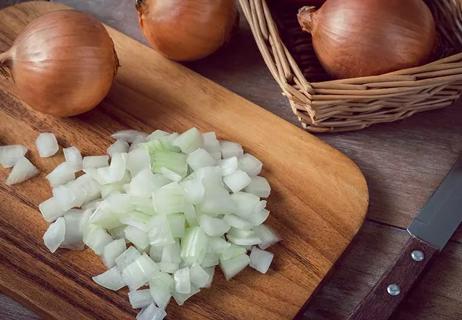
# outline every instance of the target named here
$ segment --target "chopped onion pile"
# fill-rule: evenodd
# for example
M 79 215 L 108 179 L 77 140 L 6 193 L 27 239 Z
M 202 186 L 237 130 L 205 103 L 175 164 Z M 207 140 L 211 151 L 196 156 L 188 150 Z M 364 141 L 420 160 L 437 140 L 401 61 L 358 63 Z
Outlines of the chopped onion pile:
M 40 204 L 39 208 L 45 220 L 52 223 L 44 235 L 44 243 L 52 253 L 60 247 L 80 250 L 87 246 L 100 256 L 108 270 L 92 278 L 96 283 L 110 290 L 118 290 L 125 286 L 129 288 L 129 299 L 133 308 L 142 308 L 136 319 L 164 319 L 165 309 L 172 297 L 180 305 L 202 289 L 210 287 L 214 276 L 215 266 L 219 265 L 228 281 L 249 265 L 261 273 L 267 273 L 274 255 L 264 250 L 279 241 L 278 236 L 264 223 L 269 215 L 264 198 L 270 195 L 270 187 L 267 180 L 260 176 L 262 164 L 257 158 L 245 152 L 239 143 L 218 140 L 213 132 L 201 134 L 195 127 L 183 133 L 169 133 L 159 130 L 149 134 L 131 130 L 119 131 L 112 136 L 116 141 L 107 150 L 108 155 L 82 157 L 78 149 L 74 147 L 64 149 L 66 161 L 55 168 L 47 177 L 52 188 L 53 197 Z M 50 142 L 41 141 L 39 149 L 43 155 L 53 153 Z

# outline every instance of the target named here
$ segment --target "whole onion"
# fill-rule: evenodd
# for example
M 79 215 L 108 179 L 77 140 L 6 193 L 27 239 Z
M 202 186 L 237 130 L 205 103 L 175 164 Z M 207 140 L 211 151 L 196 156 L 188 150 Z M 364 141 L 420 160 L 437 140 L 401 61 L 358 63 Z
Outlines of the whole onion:
M 60 117 L 76 115 L 88 111 L 93 108 L 107 95 L 112 83 L 118 67 L 118 61 L 113 42 L 103 25 L 94 18 L 74 10 L 62 10 L 46 14 L 32 21 L 16 39 L 10 49 L 0 55 L 0 69 L 14 82 L 14 90 L 17 95 L 35 110 Z
M 190 61 L 203 58 L 214 52 L 227 42 L 230 36 L 237 17 L 236 5 L 234 0 L 137 0 L 137 7 L 140 25 L 145 36 L 154 48 L 169 59 L 180 61 Z
M 298 15 L 299 22 L 303 29 L 312 35 L 314 49 L 322 65 L 329 74 L 336 78 L 347 78 L 376 75 L 423 64 L 428 61 L 435 46 L 436 32 L 434 19 L 427 5 L 421 0 L 327 0 L 318 11 L 313 7 L 301 8 Z

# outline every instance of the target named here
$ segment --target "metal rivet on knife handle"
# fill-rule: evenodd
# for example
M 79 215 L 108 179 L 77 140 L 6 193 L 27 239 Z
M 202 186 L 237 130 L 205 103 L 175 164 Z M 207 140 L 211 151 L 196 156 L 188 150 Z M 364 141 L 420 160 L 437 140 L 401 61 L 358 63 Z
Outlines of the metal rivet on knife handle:
M 414 250 L 411 252 L 411 256 L 414 261 L 419 262 L 423 261 L 425 257 L 424 253 L 420 250 Z
M 387 286 L 387 291 L 389 295 L 394 296 L 398 296 L 400 293 L 401 292 L 400 289 L 399 285 L 398 285 L 394 283 Z

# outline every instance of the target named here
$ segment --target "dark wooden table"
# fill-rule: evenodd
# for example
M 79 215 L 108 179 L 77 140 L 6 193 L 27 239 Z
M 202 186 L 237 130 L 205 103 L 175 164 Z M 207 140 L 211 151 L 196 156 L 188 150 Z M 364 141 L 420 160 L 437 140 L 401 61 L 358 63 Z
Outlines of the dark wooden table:
M 407 236 L 406 227 L 444 177 L 462 150 L 462 100 L 446 109 L 416 115 L 409 119 L 394 123 L 377 125 L 359 132 L 336 134 L 322 134 L 318 137 L 347 154 L 358 164 L 365 174 L 370 188 L 370 206 L 367 220 L 356 238 L 322 287 L 309 303 L 306 310 L 306 319 L 322 319 L 329 320 L 344 319 L 396 257 Z M 202 61 L 189 64 L 191 68 L 267 109 L 290 122 L 298 125 L 297 119 L 292 114 L 288 104 L 264 65 L 245 20 L 241 19 L 240 31 L 227 48 Z M 459 231 L 453 238 L 396 313 L 392 319 L 425 320 L 462 319 L 462 232 Z M 93 14 L 106 23 L 145 43 L 139 31 L 132 1 L 102 0 L 58 0 Z M 39 319 L 31 311 L 0 294 L 0 319 L 8 320 Z M 21 1 L 1 0 L 0 7 Z

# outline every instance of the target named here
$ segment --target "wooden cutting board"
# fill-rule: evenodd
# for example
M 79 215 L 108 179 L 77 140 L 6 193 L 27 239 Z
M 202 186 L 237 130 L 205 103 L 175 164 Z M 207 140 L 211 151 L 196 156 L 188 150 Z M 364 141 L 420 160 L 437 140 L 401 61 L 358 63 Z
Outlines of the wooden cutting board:
M 9 187 L 3 184 L 10 170 L 0 168 L 0 290 L 31 307 L 49 319 L 132 319 L 136 313 L 129 306 L 126 289 L 116 293 L 102 288 L 92 282 L 91 277 L 105 270 L 99 259 L 88 249 L 82 252 L 58 250 L 57 254 L 50 254 L 42 243 L 42 236 L 47 227 L 37 209 L 38 204 L 49 197 L 51 192 L 43 176 L 64 159 L 62 153 L 50 159 L 39 159 L 34 143 L 39 132 L 53 132 L 58 136 L 61 146 L 77 146 L 85 154 L 103 154 L 111 142 L 109 135 L 116 130 L 130 128 L 148 131 L 156 129 L 181 131 L 194 126 L 204 131 L 215 130 L 220 138 L 238 141 L 264 162 L 264 174 L 274 189 L 268 203 L 272 213 L 268 223 L 282 236 L 283 242 L 269 249 L 276 255 L 269 273 L 263 275 L 249 268 L 227 283 L 219 271 L 212 287 L 193 297 L 181 309 L 173 301 L 168 308 L 169 319 L 292 319 L 318 286 L 355 235 L 363 221 L 368 206 L 368 193 L 365 179 L 355 164 L 342 154 L 311 135 L 184 67 L 165 59 L 150 49 L 109 27 L 122 65 L 109 95 L 97 109 L 84 115 L 69 119 L 58 119 L 32 111 L 11 93 L 9 84 L 0 80 L 0 144 L 23 144 L 29 147 L 28 157 L 41 169 L 42 175 L 20 185 Z M 49 11 L 67 8 L 59 4 L 43 2 L 30 2 L 0 10 L 0 51 L 7 50 L 19 32 L 34 18 Z

